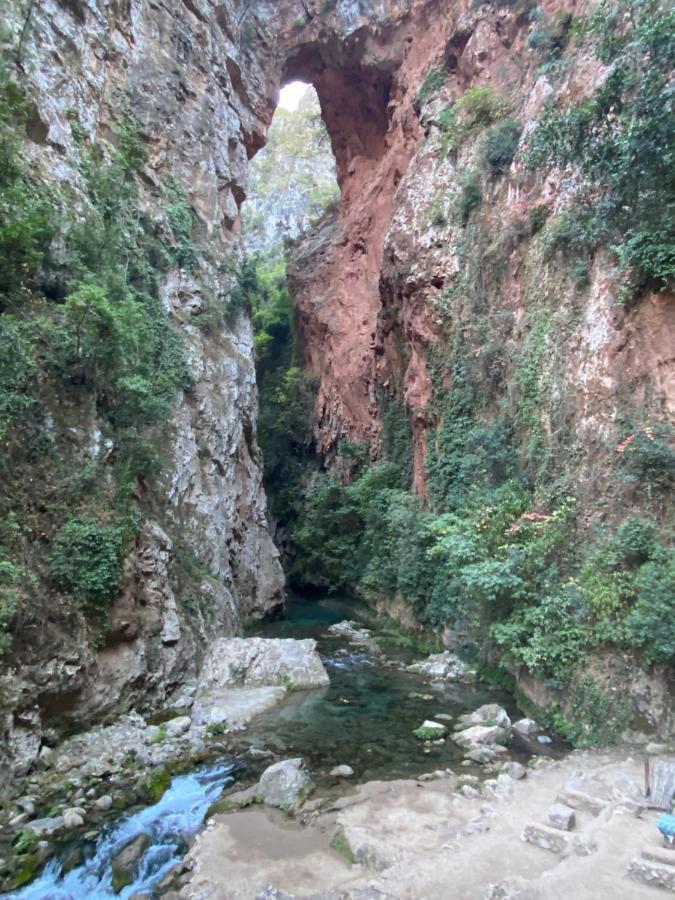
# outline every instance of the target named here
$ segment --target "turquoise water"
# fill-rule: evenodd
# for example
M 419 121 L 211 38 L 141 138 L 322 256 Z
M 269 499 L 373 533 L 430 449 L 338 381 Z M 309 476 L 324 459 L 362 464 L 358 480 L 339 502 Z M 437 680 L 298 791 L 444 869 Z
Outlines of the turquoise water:
M 104 828 L 96 845 L 92 845 L 83 863 L 64 874 L 60 856 L 51 860 L 38 878 L 26 888 L 7 896 L 17 900 L 101 900 L 113 897 L 128 898 L 136 892 L 150 892 L 183 857 L 193 836 L 202 826 L 208 807 L 234 781 L 250 783 L 271 760 L 241 763 L 245 751 L 251 746 L 272 750 L 276 758 L 302 756 L 319 789 L 337 785 L 328 772 L 339 763 L 352 766 L 357 781 L 404 777 L 459 764 L 463 757 L 451 740 L 428 748 L 413 736 L 412 730 L 437 713 L 460 715 L 490 701 L 502 704 L 512 716 L 520 714 L 510 696 L 482 685 L 429 686 L 421 677 L 389 665 L 378 656 L 327 634 L 328 626 L 345 618 L 358 619 L 358 608 L 332 597 L 315 600 L 291 599 L 284 618 L 264 624 L 255 632 L 266 637 L 314 638 L 332 681 L 327 688 L 293 694 L 281 705 L 255 720 L 224 758 L 174 778 L 169 789 L 157 804 L 119 815 Z M 111 861 L 121 848 L 141 834 L 148 834 L 152 843 L 140 861 L 135 882 L 117 895 L 112 890 Z M 412 661 L 413 654 L 384 646 L 388 657 L 400 663 Z M 430 699 L 411 698 L 412 692 L 429 695 Z
M 458 764 L 463 759 L 460 750 L 450 741 L 427 748 L 411 734 L 424 720 L 440 713 L 455 716 L 471 711 L 484 703 L 499 702 L 512 715 L 521 716 L 511 696 L 484 685 L 430 685 L 418 675 L 380 664 L 377 658 L 357 646 L 347 644 L 343 638 L 332 638 L 327 633 L 328 626 L 345 618 L 358 619 L 358 608 L 332 597 L 312 601 L 296 598 L 289 602 L 285 618 L 265 625 L 259 632 L 270 637 L 314 638 L 331 679 L 329 687 L 291 696 L 283 705 L 256 719 L 246 734 L 246 743 L 287 756 L 302 756 L 313 775 L 320 780 L 336 765 L 350 764 L 358 781 L 409 776 Z M 388 658 L 408 663 L 417 658 L 413 654 L 382 644 Z M 411 693 L 429 695 L 429 701 L 409 697 Z

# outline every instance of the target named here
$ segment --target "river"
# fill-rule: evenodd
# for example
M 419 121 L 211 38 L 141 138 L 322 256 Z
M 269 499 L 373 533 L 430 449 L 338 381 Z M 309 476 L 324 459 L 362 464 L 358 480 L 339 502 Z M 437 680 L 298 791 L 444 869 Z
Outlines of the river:
M 67 850 L 50 860 L 40 876 L 22 890 L 4 896 L 18 900 L 94 900 L 113 897 L 128 898 L 136 894 L 151 896 L 154 888 L 183 857 L 193 837 L 201 827 L 210 805 L 234 782 L 249 783 L 272 759 L 251 764 L 251 747 L 272 751 L 274 758 L 302 756 L 320 791 L 344 789 L 329 774 L 334 765 L 347 764 L 353 768 L 356 781 L 414 776 L 427 771 L 459 764 L 463 754 L 450 740 L 430 747 L 417 740 L 411 732 L 425 719 L 441 712 L 456 716 L 489 702 L 501 703 L 510 714 L 521 715 L 510 696 L 483 685 L 430 685 L 419 676 L 404 670 L 397 664 L 414 659 L 412 652 L 386 646 L 384 659 L 327 632 L 328 626 L 345 618 L 358 619 L 358 608 L 333 596 L 310 600 L 297 597 L 290 600 L 283 618 L 261 625 L 255 632 L 264 637 L 315 638 L 332 683 L 327 688 L 291 694 L 280 706 L 256 719 L 242 736 L 234 740 L 225 757 L 195 768 L 191 773 L 175 776 L 159 803 L 119 813 L 102 828 L 96 844 L 89 845 L 84 860 L 69 871 L 64 871 Z M 113 891 L 111 862 L 122 847 L 143 833 L 151 840 L 142 858 L 134 882 L 117 894 Z

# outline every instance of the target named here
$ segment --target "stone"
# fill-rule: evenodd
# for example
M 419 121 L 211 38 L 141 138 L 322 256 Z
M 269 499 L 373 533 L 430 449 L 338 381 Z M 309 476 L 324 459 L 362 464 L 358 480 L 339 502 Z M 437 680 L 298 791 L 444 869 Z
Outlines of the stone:
M 304 764 L 302 758 L 281 760 L 267 768 L 262 774 L 255 792 L 268 805 L 286 809 L 292 809 L 310 793 L 314 786 L 311 780 L 303 768 Z
M 492 799 L 509 802 L 512 799 L 514 787 L 514 781 L 507 773 L 500 773 L 496 779 L 487 779 L 483 785 L 485 794 L 488 799 Z
M 675 866 L 668 865 L 658 862 L 638 858 L 631 860 L 628 866 L 628 876 L 632 879 L 654 887 L 661 887 L 671 892 L 675 892 Z
M 525 778 L 527 774 L 527 770 L 525 766 L 515 761 L 510 761 L 501 766 L 501 771 L 509 775 L 512 779 L 517 780 Z
M 64 828 L 64 821 L 63 816 L 59 816 L 36 819 L 25 824 L 24 829 L 32 831 L 37 837 L 49 837 Z
M 62 814 L 64 826 L 67 828 L 78 828 L 84 826 L 86 811 L 80 807 L 65 808 Z
M 522 836 L 523 840 L 562 857 L 574 855 L 579 856 L 587 856 L 596 851 L 596 845 L 592 842 L 585 842 L 578 836 L 555 828 L 540 824 L 528 824 L 525 828 Z
M 312 640 L 254 638 L 221 638 L 213 642 L 199 679 L 201 690 L 218 689 L 229 687 L 245 687 L 278 686 L 295 690 L 321 687 L 329 684 L 328 674 L 316 650 L 316 641 Z
M 536 721 L 530 718 L 525 718 L 518 720 L 511 725 L 513 729 L 523 735 L 530 735 L 536 733 L 539 729 Z
M 144 735 L 144 739 L 149 743 L 154 743 L 161 739 L 162 732 L 159 726 L 151 725 L 146 728 Z
M 487 726 L 485 725 L 474 725 L 452 735 L 452 740 L 460 746 L 469 749 L 473 749 L 482 746 L 488 746 L 497 744 L 508 736 L 503 728 L 496 725 Z
M 564 831 L 570 831 L 574 828 L 576 823 L 575 810 L 571 807 L 565 804 L 559 803 L 555 803 L 550 810 L 548 816 L 549 823 L 554 827 Z
M 354 770 L 349 766 L 344 764 L 334 767 L 330 772 L 331 777 L 345 778 L 351 778 L 354 774 Z
M 474 725 L 489 726 L 497 726 L 506 731 L 511 727 L 511 721 L 505 709 L 497 704 L 486 704 L 469 714 L 460 716 L 457 720 L 457 724 L 466 728 Z
M 207 725 L 211 723 L 224 723 L 226 730 L 238 730 L 256 716 L 279 703 L 286 693 L 286 688 L 278 686 L 269 687 L 243 688 L 201 693 L 195 701 L 191 713 L 194 725 Z
M 118 893 L 125 887 L 133 883 L 138 864 L 151 842 L 149 836 L 145 834 L 141 834 L 126 844 L 113 858 L 111 862 L 112 882 L 114 891 Z
M 408 671 L 423 675 L 432 681 L 441 681 L 454 682 L 475 680 L 476 671 L 472 669 L 458 657 L 448 651 L 437 654 L 431 654 L 427 659 L 408 665 Z
M 465 784 L 459 790 L 461 794 L 465 797 L 469 799 L 473 799 L 481 797 L 480 791 L 471 785 Z
M 99 810 L 103 811 L 107 810 L 111 808 L 113 804 L 113 798 L 108 794 L 104 794 L 97 798 L 94 802 L 94 807 Z
M 190 730 L 192 723 L 192 719 L 188 716 L 180 716 L 170 720 L 165 723 L 166 732 L 169 736 L 178 737 L 183 735 Z

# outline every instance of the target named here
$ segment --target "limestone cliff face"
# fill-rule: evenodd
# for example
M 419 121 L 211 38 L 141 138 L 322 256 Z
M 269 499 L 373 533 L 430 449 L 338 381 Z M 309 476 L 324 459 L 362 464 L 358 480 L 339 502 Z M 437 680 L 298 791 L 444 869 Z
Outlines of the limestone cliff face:
M 148 498 L 139 484 L 137 498 L 143 517 L 125 567 L 123 593 L 110 609 L 102 647 L 82 618 L 43 583 L 44 611 L 19 623 L 9 669 L 1 679 L 0 760 L 4 778 L 27 770 L 46 740 L 124 710 L 162 704 L 186 676 L 197 670 L 208 642 L 217 635 L 235 633 L 247 619 L 265 614 L 283 601 L 283 574 L 267 528 L 260 455 L 255 438 L 257 403 L 250 323 L 242 313 L 233 322 L 206 329 L 197 324 L 208 303 L 227 295 L 232 279 L 222 268 L 239 255 L 239 208 L 245 194 L 248 157 L 263 143 L 278 77 L 270 59 L 269 24 L 247 15 L 247 3 L 169 2 L 47 2 L 33 7 L 24 38 L 21 67 L 11 65 L 26 10 L 21 3 L 7 5 L 6 57 L 33 103 L 24 151 L 36 176 L 66 192 L 83 195 L 80 146 L 96 144 L 106 153 L 123 109 L 131 110 L 150 155 L 142 173 L 142 206 L 148 214 L 162 219 L 159 183 L 170 176 L 183 189 L 194 212 L 198 262 L 191 273 L 175 268 L 162 276 L 161 301 L 185 334 L 195 385 L 186 396 L 176 398 L 165 456 L 161 488 Z M 58 452 L 77 461 L 105 460 L 112 450 L 103 440 L 95 409 L 53 409 L 53 443 Z M 175 575 L 176 546 L 199 557 L 201 568 L 196 577 L 200 603 L 189 605 L 180 597 Z M 26 561 L 39 580 L 45 574 L 39 552 L 26 550 Z

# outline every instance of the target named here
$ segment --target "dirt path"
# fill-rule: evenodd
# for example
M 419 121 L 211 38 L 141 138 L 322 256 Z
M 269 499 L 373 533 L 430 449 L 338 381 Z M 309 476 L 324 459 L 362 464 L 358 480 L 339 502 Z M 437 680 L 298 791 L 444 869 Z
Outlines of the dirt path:
M 431 781 L 371 782 L 318 813 L 310 814 L 307 827 L 291 821 L 284 814 L 258 808 L 214 817 L 189 854 L 195 865 L 190 882 L 179 894 L 186 900 L 252 900 L 268 886 L 299 898 L 332 892 L 331 897 L 463 900 L 552 900 L 567 896 L 579 900 L 658 898 L 663 892 L 627 877 L 628 864 L 646 848 L 663 853 L 655 824 L 659 812 L 641 809 L 640 796 L 643 773 L 641 757 L 621 754 L 575 752 L 566 759 L 530 773 L 523 780 L 500 779 L 500 783 L 484 786 L 479 797 L 462 796 L 462 775 Z M 570 832 L 552 831 L 554 841 L 565 844 L 558 853 L 542 848 L 535 841 L 549 841 L 548 812 L 558 796 L 563 793 L 576 809 L 576 827 Z M 533 834 L 534 843 L 522 839 L 523 831 L 530 825 L 545 826 Z M 267 892 L 266 897 L 284 897 L 284 893 Z M 338 850 L 329 846 L 337 833 Z M 357 862 L 349 863 L 344 856 L 352 854 Z

